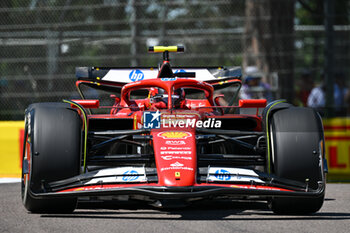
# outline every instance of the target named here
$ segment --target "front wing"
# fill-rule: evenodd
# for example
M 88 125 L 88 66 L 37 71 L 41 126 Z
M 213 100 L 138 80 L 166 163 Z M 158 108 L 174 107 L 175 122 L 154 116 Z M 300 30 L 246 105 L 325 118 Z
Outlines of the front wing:
M 267 174 L 253 170 L 237 168 L 230 171 L 228 168 L 220 168 L 225 169 L 231 172 L 217 180 L 211 173 L 219 168 L 210 168 L 200 172 L 207 172 L 207 180 L 190 186 L 170 187 L 157 185 L 156 172 L 153 170 L 140 167 L 136 168 L 122 168 L 105 169 L 98 171 L 86 173 L 75 177 L 59 181 L 43 184 L 45 192 L 39 193 L 30 192 L 34 198 L 61 197 L 81 197 L 131 195 L 142 195 L 157 199 L 183 199 L 204 197 L 233 196 L 241 197 L 244 196 L 249 196 L 272 197 L 276 196 L 295 197 L 317 197 L 323 195 L 325 190 L 325 181 L 319 181 L 317 190 L 310 188 L 307 183 L 303 183 L 291 180 L 283 179 Z M 229 175 L 235 176 L 235 179 L 224 179 Z M 131 169 L 134 173 L 129 172 Z

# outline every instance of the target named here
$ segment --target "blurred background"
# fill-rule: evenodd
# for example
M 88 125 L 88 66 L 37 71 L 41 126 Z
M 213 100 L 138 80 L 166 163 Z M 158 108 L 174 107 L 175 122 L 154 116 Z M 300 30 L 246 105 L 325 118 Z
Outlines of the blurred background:
M 348 89 L 350 73 L 350 1 L 346 0 L 219 0 L 213 1 L 199 0 L 42 0 L 1 0 L 0 8 L 0 120 L 22 120 L 24 110 L 30 103 L 48 101 L 58 101 L 76 95 L 75 84 L 75 66 L 111 66 L 118 67 L 141 66 L 156 66 L 161 58 L 159 54 L 147 54 L 147 46 L 160 45 L 184 45 L 186 49 L 185 53 L 172 55 L 172 64 L 179 66 L 242 66 L 244 72 L 243 81 L 245 86 L 242 98 L 254 97 L 260 93 L 270 100 L 284 98 L 300 106 L 309 106 L 317 108 L 327 117 L 349 115 L 350 97 Z

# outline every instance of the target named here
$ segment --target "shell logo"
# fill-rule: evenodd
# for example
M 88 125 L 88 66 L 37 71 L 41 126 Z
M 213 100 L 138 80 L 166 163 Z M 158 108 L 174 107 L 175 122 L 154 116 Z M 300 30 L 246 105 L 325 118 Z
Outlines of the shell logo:
M 166 132 L 161 132 L 157 134 L 158 137 L 162 137 L 164 139 L 185 139 L 192 136 L 192 134 L 188 132 L 176 131 L 168 131 Z

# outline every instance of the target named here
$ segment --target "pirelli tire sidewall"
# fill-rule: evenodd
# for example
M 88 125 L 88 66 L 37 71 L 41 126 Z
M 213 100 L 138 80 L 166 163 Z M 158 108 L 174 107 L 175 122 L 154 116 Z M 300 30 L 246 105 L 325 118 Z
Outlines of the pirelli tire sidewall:
M 324 141 L 323 128 L 321 119 L 318 113 L 311 108 L 295 107 L 290 107 L 277 110 L 270 115 L 268 128 L 270 135 L 271 159 L 271 172 L 278 177 L 289 179 L 305 183 L 308 183 L 308 188 L 317 189 L 320 181 L 324 182 L 323 159 L 324 153 L 320 146 Z M 273 211 L 277 213 L 312 213 L 318 211 L 322 206 L 324 199 L 324 193 L 320 197 L 314 198 L 273 198 L 271 205 Z
M 36 212 L 54 212 L 61 209 L 74 209 L 76 204 L 76 198 L 62 199 L 62 200 L 46 198 L 37 199 L 31 193 L 41 193 L 46 192 L 46 185 L 50 182 L 68 178 L 79 175 L 80 171 L 81 137 L 81 120 L 76 110 L 70 108 L 69 104 L 61 103 L 39 103 L 30 105 L 26 111 L 26 131 L 31 144 L 30 168 L 29 179 L 29 187 L 26 194 L 22 196 L 27 198 L 23 201 L 25 206 L 29 211 Z M 26 141 L 27 135 L 24 136 Z

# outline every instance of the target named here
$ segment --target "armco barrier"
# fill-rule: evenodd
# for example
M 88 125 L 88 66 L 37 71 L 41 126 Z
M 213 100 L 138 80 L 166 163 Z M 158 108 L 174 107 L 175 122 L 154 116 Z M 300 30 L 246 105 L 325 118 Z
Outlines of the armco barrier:
M 324 124 L 326 144 L 326 156 L 327 158 L 329 171 L 328 176 L 328 180 L 333 181 L 350 181 L 350 118 L 333 118 L 324 120 Z M 15 122 L 0 122 L 0 177 L 10 177 L 19 178 L 21 175 L 21 159 L 20 159 L 22 151 L 23 131 L 24 121 L 17 121 Z

